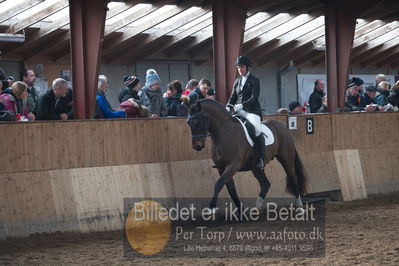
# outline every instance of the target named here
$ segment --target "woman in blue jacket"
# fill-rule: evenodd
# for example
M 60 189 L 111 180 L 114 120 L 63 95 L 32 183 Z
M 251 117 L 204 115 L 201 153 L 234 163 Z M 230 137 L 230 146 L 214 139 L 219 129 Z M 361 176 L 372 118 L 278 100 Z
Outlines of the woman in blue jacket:
M 106 93 L 108 86 L 107 77 L 104 75 L 99 75 L 98 82 L 98 89 L 96 97 L 97 105 L 96 104 L 95 118 L 126 118 L 126 114 L 124 110 L 120 110 L 114 111 L 111 106 L 107 99 L 106 94 Z

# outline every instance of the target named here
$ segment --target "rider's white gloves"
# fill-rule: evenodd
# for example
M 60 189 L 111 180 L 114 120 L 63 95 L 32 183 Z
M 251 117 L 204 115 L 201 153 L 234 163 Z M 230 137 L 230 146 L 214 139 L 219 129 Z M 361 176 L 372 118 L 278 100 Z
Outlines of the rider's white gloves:
M 224 107 L 226 108 L 227 112 L 229 112 L 230 114 L 231 107 L 229 106 Z
M 234 111 L 236 112 L 240 112 L 243 108 L 243 105 L 241 104 L 236 104 L 234 107 Z

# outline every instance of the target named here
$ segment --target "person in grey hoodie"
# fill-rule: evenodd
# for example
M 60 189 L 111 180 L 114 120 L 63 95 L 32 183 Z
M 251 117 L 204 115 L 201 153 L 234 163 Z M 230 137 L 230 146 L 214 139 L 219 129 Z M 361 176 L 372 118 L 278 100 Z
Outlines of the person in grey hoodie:
M 161 83 L 160 77 L 154 69 L 148 69 L 146 72 L 146 82 L 144 87 L 140 90 L 139 94 L 141 103 L 149 109 L 150 113 L 150 117 L 154 118 L 159 117 L 165 117 L 167 114 L 167 109 L 164 101 L 163 96 L 160 85 Z

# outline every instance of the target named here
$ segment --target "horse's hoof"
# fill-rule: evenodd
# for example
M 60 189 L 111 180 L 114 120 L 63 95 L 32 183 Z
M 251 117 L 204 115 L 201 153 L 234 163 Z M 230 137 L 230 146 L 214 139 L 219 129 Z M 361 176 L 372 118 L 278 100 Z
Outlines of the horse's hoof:
M 256 201 L 256 208 L 259 210 L 261 210 L 263 206 L 263 204 L 265 200 L 258 196 L 257 200 Z
M 297 214 L 300 215 L 304 215 L 305 214 L 305 210 L 301 207 L 298 207 L 297 210 Z

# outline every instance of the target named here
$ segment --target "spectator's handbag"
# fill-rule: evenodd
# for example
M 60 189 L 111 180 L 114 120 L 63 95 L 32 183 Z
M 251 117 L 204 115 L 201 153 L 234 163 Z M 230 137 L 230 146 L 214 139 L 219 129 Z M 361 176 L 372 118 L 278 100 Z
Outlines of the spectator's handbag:
M 0 110 L 0 121 L 16 121 L 16 115 L 14 111 L 8 110 Z

